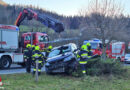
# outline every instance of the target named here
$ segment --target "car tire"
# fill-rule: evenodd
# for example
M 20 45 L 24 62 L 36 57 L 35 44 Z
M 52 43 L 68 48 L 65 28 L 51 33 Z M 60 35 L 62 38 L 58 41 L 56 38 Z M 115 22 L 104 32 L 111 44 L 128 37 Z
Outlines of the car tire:
M 67 68 L 66 66 L 65 73 L 69 75 L 70 75 L 76 70 L 75 67 L 77 63 L 78 62 L 74 62 L 70 63 L 70 64 Z
M 51 74 L 51 73 L 47 67 L 45 67 L 45 70 L 46 74 Z
M 0 61 L 0 66 L 2 69 L 6 69 L 10 68 L 12 61 L 11 63 L 11 58 L 7 57 L 2 57 Z

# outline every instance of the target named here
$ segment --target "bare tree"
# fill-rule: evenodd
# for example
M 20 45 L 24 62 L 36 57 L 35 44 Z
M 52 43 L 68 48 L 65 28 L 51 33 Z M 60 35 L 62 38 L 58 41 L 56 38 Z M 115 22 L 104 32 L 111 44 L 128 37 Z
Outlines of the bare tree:
M 79 15 L 81 15 L 85 17 L 87 16 L 88 17 L 89 15 L 89 19 L 85 21 L 87 22 L 85 23 L 80 24 L 83 26 L 80 28 L 85 27 L 86 27 L 86 30 L 90 32 L 90 31 L 93 32 L 92 35 L 101 39 L 102 40 L 103 48 L 103 52 L 102 59 L 105 60 L 106 60 L 106 44 L 108 44 L 113 38 L 114 40 L 115 33 L 119 31 L 124 30 L 124 29 L 127 24 L 122 17 L 123 17 L 123 10 L 121 6 L 121 4 L 118 4 L 114 2 L 116 0 L 91 0 L 89 3 L 88 8 L 84 8 L 79 10 Z M 107 43 L 104 41 L 108 40 L 109 42 Z M 84 21 L 85 20 L 81 21 L 84 22 Z

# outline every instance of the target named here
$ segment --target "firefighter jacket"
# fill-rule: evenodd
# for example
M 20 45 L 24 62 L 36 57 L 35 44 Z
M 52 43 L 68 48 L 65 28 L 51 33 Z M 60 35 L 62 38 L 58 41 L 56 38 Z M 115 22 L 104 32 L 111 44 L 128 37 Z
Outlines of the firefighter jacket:
M 83 59 L 89 58 L 88 57 L 88 52 L 86 50 L 82 50 L 78 53 L 77 57 Z
M 79 63 L 82 64 L 86 64 L 87 62 L 88 56 L 88 52 L 86 50 L 82 50 L 77 54 L 77 58 L 80 58 Z
M 39 63 L 43 63 L 44 57 L 42 53 L 38 50 L 35 50 L 34 52 L 33 50 L 32 59 L 34 62 L 38 59 L 39 61 Z
M 45 52 L 45 58 L 47 58 L 52 49 L 46 48 L 44 48 L 43 52 Z
M 30 48 L 26 48 L 24 51 L 24 59 L 32 59 L 31 56 L 32 56 L 32 52 L 31 48 L 29 49 Z

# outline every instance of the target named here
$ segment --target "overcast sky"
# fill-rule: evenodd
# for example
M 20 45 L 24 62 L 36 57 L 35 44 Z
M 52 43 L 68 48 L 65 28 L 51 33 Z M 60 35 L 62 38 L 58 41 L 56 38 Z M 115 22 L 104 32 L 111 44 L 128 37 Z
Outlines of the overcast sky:
M 50 11 L 53 11 L 59 14 L 68 15 L 76 15 L 79 9 L 86 6 L 87 7 L 86 5 L 88 5 L 88 1 L 91 1 L 89 0 L 2 0 L 9 4 L 15 4 L 30 5 L 38 6 L 45 9 L 46 9 Z M 118 3 L 121 2 L 123 6 L 124 10 L 125 15 L 126 14 L 129 14 L 130 16 L 130 0 L 114 0 Z

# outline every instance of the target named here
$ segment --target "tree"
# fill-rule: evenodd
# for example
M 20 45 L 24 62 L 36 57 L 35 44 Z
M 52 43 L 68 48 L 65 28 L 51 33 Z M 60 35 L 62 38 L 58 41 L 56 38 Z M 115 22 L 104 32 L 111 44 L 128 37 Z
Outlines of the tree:
M 84 8 L 79 10 L 79 15 L 86 17 L 90 16 L 89 17 L 88 21 L 87 19 L 86 22 L 87 23 L 83 23 L 81 24 L 83 28 L 86 27 L 86 30 L 93 32 L 93 36 L 100 38 L 102 41 L 103 46 L 103 50 L 102 59 L 105 60 L 106 60 L 106 45 L 110 43 L 113 38 L 114 40 L 115 34 L 116 32 L 124 30 L 124 28 L 125 28 L 127 24 L 126 20 L 122 18 L 123 16 L 123 10 L 120 4 L 115 3 L 114 0 L 91 0 L 88 6 L 88 8 Z M 81 21 L 84 22 L 85 22 L 85 20 Z M 106 41 L 106 40 L 108 40 L 107 44 Z

